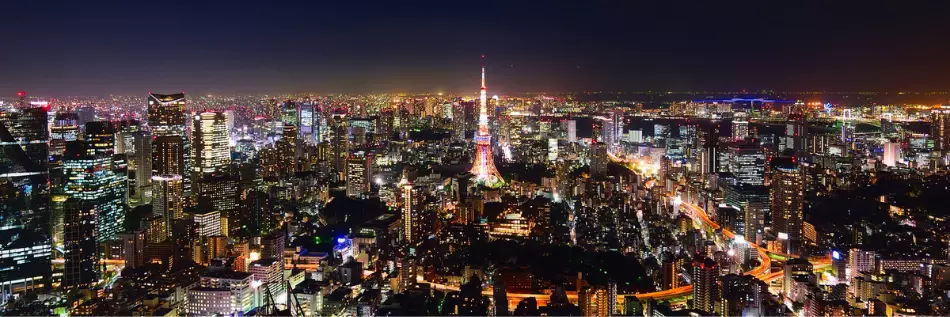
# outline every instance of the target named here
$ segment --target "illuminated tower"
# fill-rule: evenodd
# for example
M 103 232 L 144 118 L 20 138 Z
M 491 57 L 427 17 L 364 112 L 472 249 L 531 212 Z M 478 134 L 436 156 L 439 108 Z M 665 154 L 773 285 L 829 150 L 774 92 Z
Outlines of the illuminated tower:
M 475 136 L 476 148 L 476 157 L 471 171 L 470 172 L 476 176 L 476 182 L 491 187 L 500 186 L 504 181 L 494 165 L 491 147 L 491 136 L 488 129 L 487 94 L 487 88 L 485 84 L 485 78 L 484 55 L 481 73 L 481 86 L 479 100 L 479 125 L 478 130 Z

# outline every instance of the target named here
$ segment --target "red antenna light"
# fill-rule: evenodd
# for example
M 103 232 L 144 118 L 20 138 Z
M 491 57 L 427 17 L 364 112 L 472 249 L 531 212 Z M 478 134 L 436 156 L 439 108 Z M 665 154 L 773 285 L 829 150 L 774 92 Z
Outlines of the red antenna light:
M 17 95 L 18 97 L 22 97 L 26 96 L 26 92 L 24 91 L 19 91 L 18 93 L 17 91 Z

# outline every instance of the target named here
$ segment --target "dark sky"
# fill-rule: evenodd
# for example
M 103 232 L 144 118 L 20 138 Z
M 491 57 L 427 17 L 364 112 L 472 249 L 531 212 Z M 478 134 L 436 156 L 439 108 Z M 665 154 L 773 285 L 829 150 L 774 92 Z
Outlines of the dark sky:
M 8 96 L 20 89 L 35 95 L 92 95 L 179 91 L 199 93 L 391 92 L 395 91 L 469 93 L 478 90 L 479 55 L 488 54 L 489 93 L 600 90 L 737 90 L 741 89 L 814 90 L 946 90 L 950 85 L 950 12 L 945 4 L 908 5 L 901 1 L 852 2 L 824 1 L 805 6 L 793 1 L 706 1 L 647 4 L 642 1 L 485 1 L 387 2 L 326 0 L 295 3 L 281 1 L 159 2 L 148 4 L 143 1 L 5 1 L 0 25 L 0 95 Z

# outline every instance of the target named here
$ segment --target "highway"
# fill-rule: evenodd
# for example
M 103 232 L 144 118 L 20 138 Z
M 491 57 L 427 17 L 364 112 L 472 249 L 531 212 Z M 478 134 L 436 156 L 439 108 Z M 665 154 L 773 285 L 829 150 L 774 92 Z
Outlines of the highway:
M 622 303 L 625 296 L 635 296 L 641 300 L 649 299 L 658 300 L 684 299 L 692 294 L 692 286 L 688 285 L 666 290 L 652 292 L 625 294 L 618 294 L 618 303 Z M 775 272 L 770 272 L 771 262 L 768 251 L 754 244 L 749 245 L 757 250 L 760 260 L 760 264 L 744 274 L 752 275 L 767 282 L 774 281 L 782 276 L 781 271 Z M 550 294 L 508 293 L 509 308 L 514 309 L 519 301 L 526 298 L 533 297 L 537 300 L 539 307 L 547 304 Z M 717 230 L 722 227 L 710 219 L 702 209 L 695 205 L 683 202 L 680 206 L 691 209 L 692 215 L 698 217 L 703 224 Z M 620 163 L 636 173 L 643 172 L 651 167 L 642 166 L 639 162 L 632 160 L 623 160 L 608 152 L 608 156 L 612 161 Z M 426 281 L 419 279 L 419 283 L 428 283 L 433 289 L 452 291 L 458 291 L 460 287 Z M 735 234 L 729 230 L 723 229 L 722 234 L 729 239 L 734 238 Z M 577 301 L 577 292 L 568 292 L 567 297 L 573 302 Z M 492 289 L 482 291 L 484 295 L 493 296 Z

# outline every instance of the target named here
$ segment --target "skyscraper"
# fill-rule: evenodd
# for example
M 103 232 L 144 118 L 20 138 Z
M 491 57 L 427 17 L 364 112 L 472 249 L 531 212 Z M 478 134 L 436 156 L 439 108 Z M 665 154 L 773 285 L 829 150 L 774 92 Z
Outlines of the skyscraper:
M 150 93 L 148 97 L 148 123 L 153 135 L 158 136 L 174 135 L 182 137 L 186 136 L 185 97 L 184 93 L 167 95 L 155 94 Z
M 63 282 L 64 288 L 68 290 L 87 288 L 93 285 L 98 279 L 98 267 L 99 257 L 97 235 L 97 223 L 98 215 L 95 202 L 76 198 L 69 198 L 64 205 L 64 250 L 65 266 Z
M 804 176 L 795 159 L 787 157 L 781 157 L 772 160 L 771 199 L 772 229 L 781 238 L 787 235 L 788 241 L 788 252 L 793 253 L 797 251 L 802 239 L 802 218 L 804 183 Z
M 97 212 L 97 238 L 99 242 L 112 240 L 120 230 L 125 217 L 125 179 L 116 173 L 113 159 L 111 154 L 96 154 L 94 146 L 87 142 L 79 141 L 71 141 L 66 143 L 66 149 L 63 162 L 63 169 L 65 176 L 65 183 L 62 190 L 67 197 L 80 200 Z
M 196 182 L 196 191 L 197 203 L 200 209 L 208 211 L 221 211 L 221 216 L 229 220 L 236 220 L 238 212 L 238 193 L 239 185 L 237 179 L 228 174 L 222 173 L 207 174 Z M 230 230 L 235 230 L 242 229 L 237 226 L 233 228 L 227 223 L 222 223 Z M 229 235 L 230 232 L 222 232 L 223 235 Z
M 931 135 L 934 141 L 934 150 L 940 152 L 941 157 L 945 157 L 950 149 L 950 106 L 946 105 L 941 105 L 940 107 L 931 110 Z
M 195 156 L 194 161 L 193 172 L 197 173 L 196 179 L 200 179 L 202 173 L 221 172 L 225 170 L 230 162 L 229 133 L 227 129 L 227 118 L 225 114 L 221 112 L 203 112 L 194 117 L 193 137 Z
M 487 88 L 485 84 L 485 75 L 484 56 L 482 56 L 483 60 L 482 69 L 482 81 L 479 100 L 480 104 L 478 130 L 475 137 L 476 147 L 476 155 L 471 172 L 476 178 L 476 182 L 483 184 L 490 187 L 500 185 L 504 183 L 504 181 L 494 164 L 491 146 L 491 137 L 488 127 L 487 96 Z
M 116 135 L 117 131 L 116 127 L 112 122 L 104 121 L 94 121 L 86 124 L 85 127 L 84 140 L 87 145 L 87 149 L 93 154 L 107 156 L 111 156 L 117 152 L 115 152 L 116 144 Z
M 58 112 L 55 117 L 53 124 L 50 128 L 50 155 L 63 155 L 65 148 L 65 142 L 79 139 L 79 133 L 80 129 L 78 123 L 78 119 L 76 113 L 68 112 Z
M 693 264 L 692 280 L 693 290 L 693 308 L 705 311 L 710 313 L 714 311 L 715 304 L 718 299 L 718 281 L 719 269 L 717 263 L 711 259 L 706 258 L 704 259 L 695 261 Z
M 603 175 L 607 172 L 608 158 L 608 151 L 606 143 L 597 142 L 590 145 L 590 170 L 591 174 L 596 175 Z
M 130 168 L 130 172 L 134 174 L 134 179 L 132 186 L 133 187 L 131 196 L 141 204 L 148 204 L 151 200 L 151 178 L 153 170 L 152 159 L 152 139 L 149 131 L 140 131 L 132 133 L 132 152 L 129 162 Z
M 732 139 L 735 141 L 743 140 L 749 136 L 749 129 L 748 114 L 744 112 L 735 112 L 732 123 Z
M 764 149 L 758 144 L 758 140 L 754 139 L 744 139 L 729 146 L 729 170 L 735 177 L 738 184 L 749 186 L 760 186 L 764 185 L 765 167 L 765 156 Z
M 152 142 L 152 175 L 159 175 L 170 174 L 181 175 L 185 173 L 185 151 L 183 138 L 176 136 L 156 136 Z
M 347 165 L 346 190 L 347 196 L 354 197 L 360 197 L 369 193 L 371 185 L 373 169 L 372 170 L 373 160 L 373 154 L 363 151 L 359 151 L 351 154 L 347 161 Z
M 576 120 L 571 119 L 566 121 L 567 123 L 567 140 L 570 144 L 571 143 L 577 142 L 576 129 L 577 131 L 576 124 Z
M 50 276 L 51 240 L 49 229 L 50 213 L 49 160 L 47 108 L 8 108 L 0 109 L 0 202 L 0 251 L 0 304 L 7 301 L 7 294 L 18 292 L 48 284 Z
M 191 147 L 187 133 L 187 123 L 184 93 L 165 95 L 150 93 L 148 99 L 148 126 L 157 143 L 161 137 L 177 137 L 181 139 L 180 146 L 180 160 L 169 161 L 167 165 L 156 167 L 155 165 L 160 163 L 156 158 L 172 158 L 165 152 L 166 157 L 159 153 L 153 154 L 153 175 L 172 174 L 179 174 L 183 179 L 183 188 L 185 193 L 191 193 L 191 178 L 189 173 L 191 161 Z M 153 151 L 164 151 L 169 149 L 153 144 Z M 176 168 L 174 172 L 167 171 L 166 168 Z M 180 167 L 171 164 L 181 162 Z M 164 140 L 165 143 L 172 144 L 170 140 Z
M 171 233 L 171 225 L 174 220 L 183 218 L 183 191 L 182 176 L 173 174 L 166 174 L 164 175 L 157 175 L 152 177 L 152 191 L 153 189 L 152 212 L 153 216 L 162 217 L 165 224 L 165 231 Z

